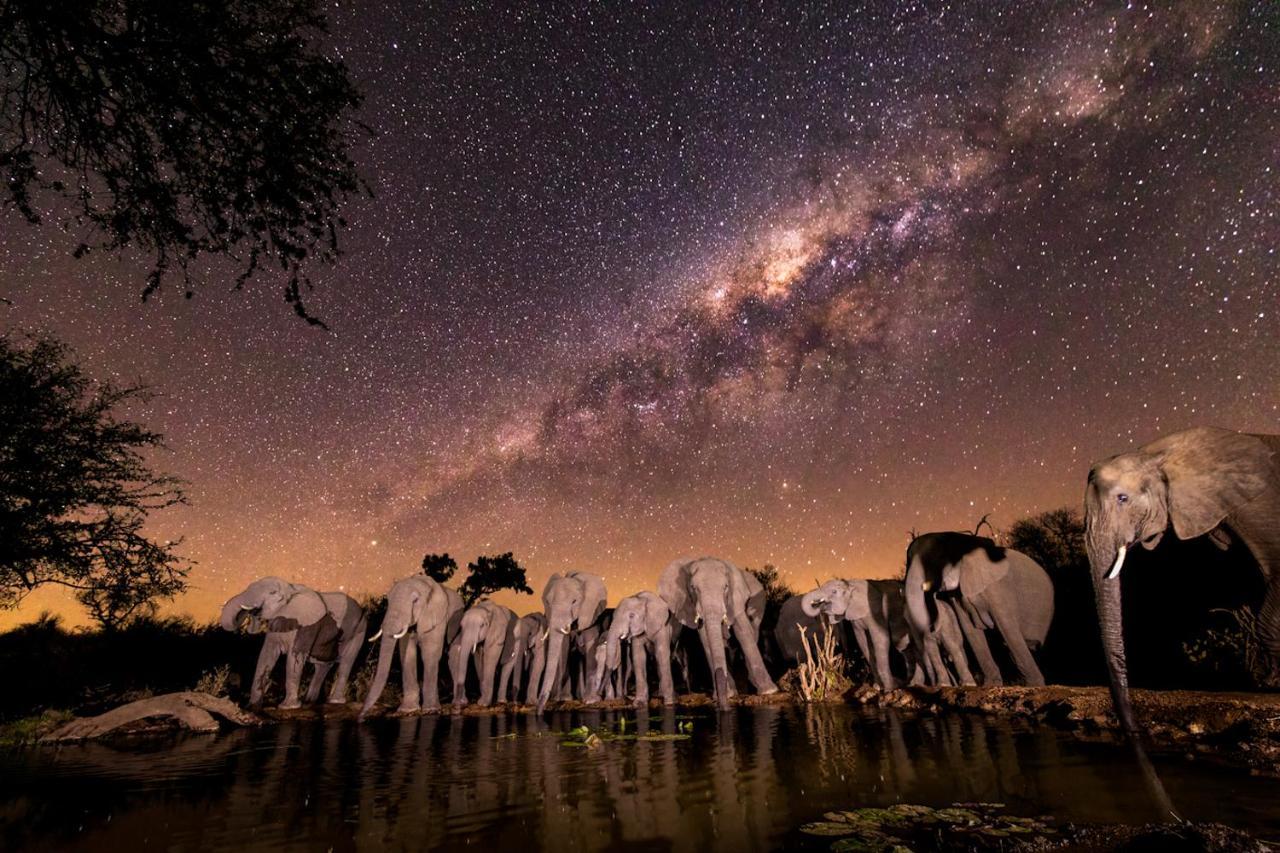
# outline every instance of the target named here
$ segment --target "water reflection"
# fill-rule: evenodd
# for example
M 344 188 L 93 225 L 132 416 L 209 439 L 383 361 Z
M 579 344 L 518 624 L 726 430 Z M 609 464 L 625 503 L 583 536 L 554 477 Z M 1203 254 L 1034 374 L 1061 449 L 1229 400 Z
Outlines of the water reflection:
M 1052 813 L 1064 819 L 1115 822 L 1154 818 L 1136 763 L 1118 744 L 1083 744 L 1046 727 L 963 716 L 918 718 L 838 707 L 798 708 L 759 707 L 689 718 L 670 709 L 627 720 L 638 734 L 679 735 L 682 724 L 693 724 L 691 739 L 610 742 L 594 750 L 564 745 L 557 734 L 577 725 L 617 727 L 618 713 L 600 712 L 538 718 L 531 716 L 413 717 L 366 724 L 300 724 L 207 737 L 185 737 L 140 750 L 93 744 L 0 757 L 0 848 L 85 849 L 156 847 L 183 849 L 439 849 L 467 845 L 522 850 L 770 850 L 796 843 L 795 827 L 831 808 L 911 802 L 997 801 L 1022 814 Z M 1276 782 L 1165 759 L 1157 763 L 1173 798 L 1195 819 L 1212 818 L 1280 836 L 1280 822 L 1269 807 L 1280 790 Z

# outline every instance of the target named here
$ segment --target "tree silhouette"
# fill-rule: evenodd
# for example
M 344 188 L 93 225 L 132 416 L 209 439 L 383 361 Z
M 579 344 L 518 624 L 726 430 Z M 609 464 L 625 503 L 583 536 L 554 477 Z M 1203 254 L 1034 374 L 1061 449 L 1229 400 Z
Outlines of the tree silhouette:
M 103 627 L 117 627 L 132 618 L 153 614 L 157 602 L 185 590 L 188 565 L 174 553 L 175 542 L 154 542 L 141 532 L 149 512 L 185 501 L 179 480 L 152 472 L 142 453 L 162 445 L 160 435 L 114 415 L 119 407 L 148 399 L 146 389 L 93 383 L 70 359 L 69 349 L 51 338 L 38 338 L 21 347 L 6 336 L 0 336 L 0 608 L 15 608 L 30 591 L 47 584 L 69 587 Z
M 475 561 L 468 564 L 469 576 L 458 590 L 466 606 L 470 606 L 485 596 L 502 589 L 510 589 L 518 593 L 528 594 L 532 595 L 533 591 L 527 584 L 526 571 L 514 558 L 512 552 L 507 552 L 496 557 L 484 556 L 477 557 Z
M 312 286 L 304 267 L 309 262 L 332 263 L 338 255 L 339 203 L 365 188 L 350 157 L 347 116 L 361 100 L 342 63 L 316 44 L 327 29 L 317 0 L 0 0 L 0 176 L 4 181 L 3 200 L 35 224 L 51 214 L 69 231 L 93 235 L 75 249 L 77 257 L 93 249 L 137 248 L 151 256 L 152 268 L 142 291 L 144 300 L 176 272 L 189 297 L 195 288 L 192 263 L 206 255 L 228 255 L 237 265 L 237 289 L 263 267 L 282 272 L 285 299 L 301 317 L 318 324 L 303 305 L 303 292 Z
M 428 554 L 424 556 L 422 563 L 422 570 L 427 576 L 440 583 L 444 583 L 451 579 L 457 570 L 457 562 L 447 553 L 442 554 Z

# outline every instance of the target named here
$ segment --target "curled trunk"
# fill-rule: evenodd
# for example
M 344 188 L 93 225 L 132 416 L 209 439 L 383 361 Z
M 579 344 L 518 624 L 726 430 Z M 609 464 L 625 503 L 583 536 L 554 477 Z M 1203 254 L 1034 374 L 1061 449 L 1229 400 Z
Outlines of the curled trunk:
M 814 618 L 818 617 L 822 612 L 818 602 L 821 597 L 821 590 L 814 590 L 802 596 L 800 605 L 802 610 L 807 617 Z
M 226 602 L 221 612 L 220 619 L 220 625 L 223 630 L 235 632 L 237 629 L 237 623 L 239 615 L 243 610 L 249 607 L 250 603 L 243 600 L 243 596 L 236 596 Z

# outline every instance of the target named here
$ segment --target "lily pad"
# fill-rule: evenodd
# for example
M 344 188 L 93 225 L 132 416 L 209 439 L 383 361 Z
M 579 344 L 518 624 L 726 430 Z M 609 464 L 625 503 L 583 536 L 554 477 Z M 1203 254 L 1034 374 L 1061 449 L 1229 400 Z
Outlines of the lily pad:
M 800 827 L 800 831 L 809 835 L 824 836 L 847 836 L 857 832 L 857 828 L 845 822 L 822 821 L 804 824 Z

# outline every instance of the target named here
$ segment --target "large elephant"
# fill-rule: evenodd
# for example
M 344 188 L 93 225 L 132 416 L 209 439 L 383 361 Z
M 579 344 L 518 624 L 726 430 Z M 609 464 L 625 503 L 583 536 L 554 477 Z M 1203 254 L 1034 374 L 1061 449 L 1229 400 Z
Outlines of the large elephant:
M 457 592 L 424 575 L 418 574 L 396 581 L 389 590 L 386 613 L 380 629 L 369 642 L 381 639 L 377 666 L 360 714 L 361 718 L 366 716 L 380 697 L 385 687 L 394 653 L 399 650 L 402 673 L 402 698 L 398 712 L 439 711 L 439 665 L 446 645 L 458 634 L 464 605 Z M 421 655 L 422 679 L 419 687 L 419 656 Z
M 554 574 L 548 581 L 543 593 L 544 609 L 548 624 L 549 635 L 545 667 L 538 691 L 537 712 L 542 713 L 554 690 L 558 688 L 568 662 L 568 653 L 575 631 L 585 630 L 594 625 L 604 612 L 607 593 L 603 579 L 597 575 L 575 571 L 564 574 Z
M 1155 547 L 1171 525 L 1179 540 L 1208 534 L 1223 548 L 1236 536 L 1251 551 L 1267 583 L 1257 622 L 1260 642 L 1270 658 L 1273 671 L 1280 660 L 1280 456 L 1280 435 L 1250 434 L 1205 427 L 1175 433 L 1133 450 L 1096 463 L 1091 468 L 1085 493 L 1086 541 L 1113 701 L 1123 728 L 1132 734 L 1137 731 L 1129 696 L 1123 631 L 1120 574 L 1128 550 L 1140 542 L 1147 550 Z
M 750 680 L 760 694 L 773 694 L 778 689 L 765 668 L 759 648 L 759 627 L 764 615 L 765 593 L 761 584 L 754 576 L 724 560 L 705 557 L 675 560 L 665 568 L 659 580 L 659 593 L 679 622 L 698 631 L 711 672 L 717 706 L 721 709 L 728 709 L 732 678 L 727 662 L 726 645 L 731 636 L 737 640 L 746 661 Z
M 298 694 L 304 665 L 309 659 L 314 669 L 305 701 L 316 701 L 327 673 L 337 664 L 337 673 L 328 698 L 329 703 L 345 703 L 349 676 L 363 640 L 367 625 L 365 614 L 357 602 L 342 592 L 321 592 L 274 577 L 266 577 L 256 581 L 225 603 L 221 611 L 220 622 L 222 629 L 233 631 L 245 624 L 254 632 L 265 632 L 266 636 L 255 670 L 250 690 L 250 704 L 255 707 L 261 704 L 267 680 L 280 655 L 286 654 L 285 698 L 279 707 L 287 709 L 300 707 Z
M 843 619 L 852 625 L 855 640 L 877 683 L 885 690 L 896 687 L 890 664 L 890 650 L 895 649 L 907 659 L 909 675 L 914 668 L 910 651 L 911 637 L 904 615 L 904 595 L 902 582 L 893 580 L 833 579 L 824 583 L 816 589 L 799 597 L 802 614 L 815 619 L 825 615 L 833 626 Z
M 514 631 L 519 620 L 511 609 L 488 600 L 482 600 L 464 611 L 459 632 L 449 648 L 449 665 L 453 680 L 453 704 L 456 709 L 467 705 L 466 682 L 469 662 L 474 658 L 480 689 L 479 708 L 492 704 L 499 664 L 505 649 L 514 647 Z
M 1054 594 L 1052 582 L 1043 568 L 1026 554 L 998 546 L 993 540 L 970 533 L 942 532 L 925 534 L 914 539 L 908 549 L 908 569 L 905 583 L 909 615 L 919 631 L 929 622 L 929 610 L 943 606 L 944 599 L 951 604 L 961 630 L 982 671 L 985 685 L 1003 685 L 1003 677 L 993 657 L 984 632 L 991 627 L 998 630 L 1025 685 L 1042 686 L 1045 681 L 1031 651 L 1043 643 L 1053 618 Z
M 536 611 L 519 618 L 513 630 L 510 647 L 504 649 L 498 685 L 497 701 L 519 702 L 523 686 L 528 699 L 536 699 L 537 689 L 545 664 L 545 656 L 548 632 L 545 614 Z
M 635 704 L 640 707 L 647 706 L 649 699 L 647 652 L 653 651 L 659 679 L 659 692 L 665 705 L 674 705 L 675 695 L 672 674 L 673 617 L 664 599 L 654 592 L 643 591 L 622 599 L 614 609 L 612 621 L 604 636 L 604 665 L 597 669 L 591 689 L 592 694 L 599 695 L 604 676 L 623 671 L 621 647 L 624 640 L 630 643 L 632 667 L 635 677 Z M 621 681 L 625 687 L 625 672 Z

